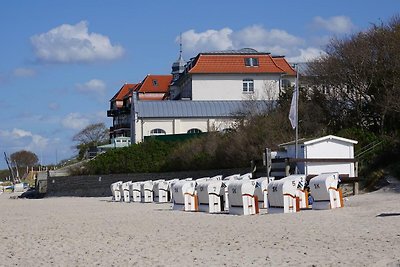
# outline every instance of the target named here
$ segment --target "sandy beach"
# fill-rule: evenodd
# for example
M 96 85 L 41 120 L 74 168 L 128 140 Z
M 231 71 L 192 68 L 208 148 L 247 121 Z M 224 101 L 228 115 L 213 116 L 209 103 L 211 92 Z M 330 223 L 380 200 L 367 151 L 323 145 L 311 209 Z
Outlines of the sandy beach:
M 384 188 L 378 191 L 347 198 L 343 209 L 320 211 L 307 210 L 294 214 L 263 214 L 251 216 L 213 215 L 198 212 L 192 213 L 171 210 L 171 204 L 114 203 L 108 198 L 80 198 L 66 197 L 31 200 L 9 198 L 14 194 L 6 193 L 0 194 L 1 221 L 0 244 L 0 266 L 194 266 L 373 266 L 400 266 L 400 190 Z

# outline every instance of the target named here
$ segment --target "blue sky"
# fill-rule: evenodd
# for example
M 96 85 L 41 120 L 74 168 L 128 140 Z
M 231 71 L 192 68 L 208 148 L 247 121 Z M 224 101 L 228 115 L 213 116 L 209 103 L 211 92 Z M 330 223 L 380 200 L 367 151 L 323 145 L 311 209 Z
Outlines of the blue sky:
M 109 126 L 112 120 L 106 117 L 106 111 L 109 107 L 109 100 L 125 82 L 134 83 L 141 81 L 147 74 L 168 74 L 173 61 L 177 59 L 179 51 L 179 36 L 181 32 L 185 59 L 195 56 L 198 52 L 251 47 L 261 51 L 284 55 L 292 62 L 304 61 L 320 55 L 330 38 L 334 36 L 342 37 L 368 28 L 373 23 L 384 22 L 400 11 L 400 0 L 373 1 L 369 0 L 283 1 L 214 1 L 136 1 L 120 0 L 112 1 L 76 0 L 63 1 L 53 0 L 33 1 L 12 0 L 0 2 L 0 34 L 1 38 L 0 61 L 0 152 L 12 153 L 22 149 L 30 150 L 37 154 L 43 164 L 49 164 L 74 155 L 72 136 L 89 123 L 104 122 Z M 0 169 L 6 168 L 4 160 L 0 158 Z

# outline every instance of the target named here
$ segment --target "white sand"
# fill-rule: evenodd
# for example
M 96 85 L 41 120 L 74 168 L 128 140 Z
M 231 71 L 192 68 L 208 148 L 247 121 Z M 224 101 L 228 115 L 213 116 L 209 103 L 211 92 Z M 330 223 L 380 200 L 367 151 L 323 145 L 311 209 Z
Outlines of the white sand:
M 10 193 L 0 194 L 1 223 L 0 244 L 0 266 L 191 266 L 195 265 L 206 266 L 393 266 L 400 266 L 400 216 L 376 217 L 383 213 L 400 213 L 400 192 L 380 190 L 376 192 L 348 198 L 343 209 L 320 211 L 309 210 L 294 214 L 255 215 L 250 216 L 214 215 L 203 213 L 190 213 L 171 210 L 171 204 L 114 203 L 108 198 L 49 198 L 36 200 L 18 199 L 10 199 Z

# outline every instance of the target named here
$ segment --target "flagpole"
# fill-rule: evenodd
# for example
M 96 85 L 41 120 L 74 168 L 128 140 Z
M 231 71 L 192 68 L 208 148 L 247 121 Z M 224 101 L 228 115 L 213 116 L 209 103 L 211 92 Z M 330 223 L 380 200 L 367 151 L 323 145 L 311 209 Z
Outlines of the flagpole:
M 295 113 L 296 118 L 294 119 L 296 119 L 295 144 L 295 157 L 297 160 L 298 156 L 298 130 L 299 126 L 298 113 L 299 94 L 299 79 L 298 62 L 295 67 L 296 73 L 296 81 L 295 85 L 296 97 L 296 115 Z M 297 163 L 296 161 L 295 174 L 298 174 L 298 170 Z

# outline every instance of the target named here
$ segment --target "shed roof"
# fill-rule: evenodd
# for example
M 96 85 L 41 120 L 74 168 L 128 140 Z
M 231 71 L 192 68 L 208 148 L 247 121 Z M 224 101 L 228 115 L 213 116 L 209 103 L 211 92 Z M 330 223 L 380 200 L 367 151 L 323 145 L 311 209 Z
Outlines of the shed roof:
M 198 101 L 174 100 L 152 101 L 138 101 L 136 100 L 133 107 L 139 118 L 205 118 L 209 117 L 220 118 L 224 117 L 229 118 L 240 116 L 251 108 L 257 112 L 262 112 L 275 103 L 272 101 Z
M 298 140 L 298 144 L 301 144 L 308 145 L 324 141 L 329 140 L 336 140 L 341 141 L 347 143 L 356 144 L 359 142 L 357 141 L 345 138 L 332 135 L 328 135 L 323 137 L 317 138 L 306 138 L 300 139 Z M 291 141 L 289 142 L 278 145 L 281 146 L 285 146 L 294 145 L 295 143 L 295 141 Z

